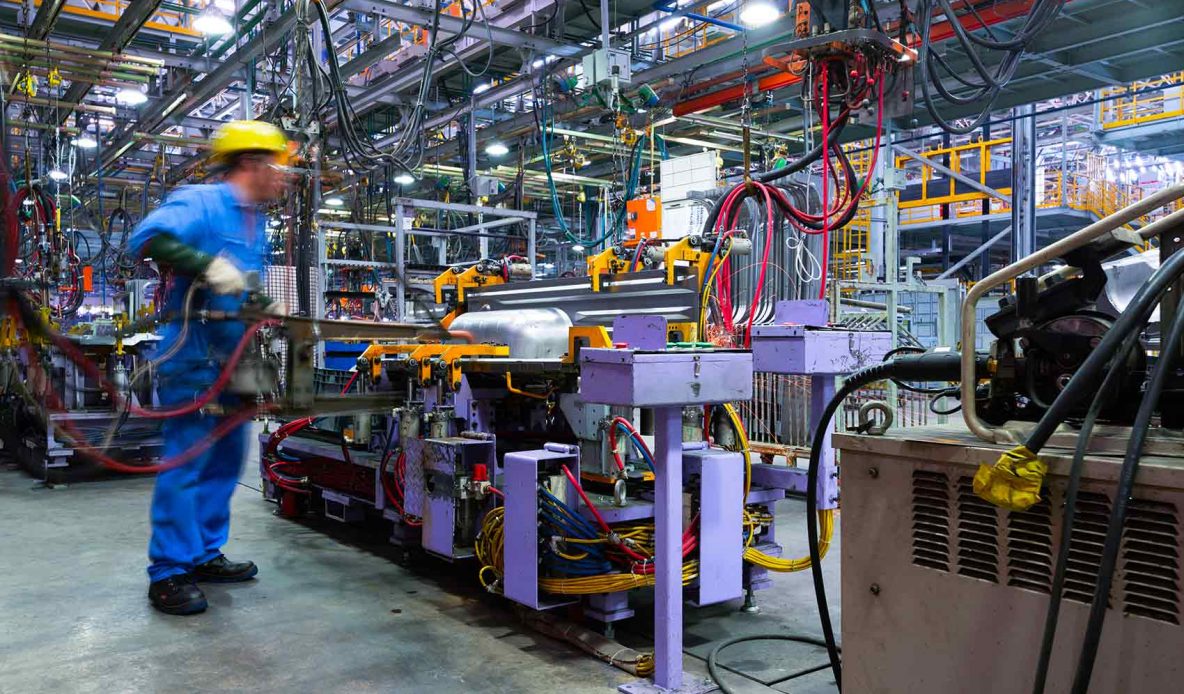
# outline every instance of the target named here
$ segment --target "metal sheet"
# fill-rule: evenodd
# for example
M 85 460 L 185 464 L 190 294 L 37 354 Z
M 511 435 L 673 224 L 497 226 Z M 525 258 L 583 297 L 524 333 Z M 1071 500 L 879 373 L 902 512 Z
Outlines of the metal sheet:
M 651 315 L 664 317 L 670 322 L 695 322 L 698 318 L 699 295 L 697 283 L 690 277 L 682 278 L 674 285 L 666 285 L 662 270 L 605 277 L 601 292 L 593 292 L 588 278 L 549 280 L 501 285 L 466 294 L 470 312 L 497 310 L 518 310 L 537 307 L 554 307 L 566 313 L 573 325 L 582 326 L 597 325 L 610 326 L 616 317 L 622 315 Z
M 476 342 L 486 342 L 509 346 L 511 358 L 528 359 L 557 359 L 566 354 L 568 345 L 568 331 L 572 324 L 566 313 L 556 308 L 526 308 L 513 310 L 492 310 L 470 311 L 458 316 L 450 325 L 451 330 L 467 332 L 473 336 Z
M 1071 452 L 1046 448 L 1040 456 L 1050 467 L 1042 504 L 1022 513 L 1009 513 L 980 503 L 968 489 L 978 464 L 992 464 L 1008 446 L 985 444 L 959 425 L 894 431 L 883 437 L 844 435 L 836 437 L 843 460 L 842 568 L 844 685 L 854 692 L 975 693 L 1028 691 L 1031 687 L 1048 596 L 1031 585 L 1047 585 L 1060 534 L 1061 508 Z M 1119 561 L 1090 692 L 1178 692 L 1184 631 L 1179 624 L 1139 613 L 1148 570 L 1127 555 Z M 1158 525 L 1149 542 L 1145 530 L 1136 545 L 1140 553 L 1155 548 L 1154 575 L 1172 575 L 1169 585 L 1153 578 L 1167 601 L 1157 609 L 1178 610 L 1180 558 L 1184 546 L 1179 521 L 1184 504 L 1184 465 L 1177 459 L 1149 456 L 1141 467 L 1131 506 L 1155 511 Z M 1047 687 L 1049 692 L 1068 692 L 1089 608 L 1079 597 L 1063 600 Z M 1104 509 L 1122 458 L 1091 455 L 1085 459 L 1081 493 L 1091 495 L 1091 508 Z M 1078 591 L 1088 589 L 1090 566 L 1096 566 L 1095 549 L 1076 548 Z M 918 509 L 934 531 L 916 530 Z M 1126 552 L 1131 552 L 1132 523 L 1127 524 Z

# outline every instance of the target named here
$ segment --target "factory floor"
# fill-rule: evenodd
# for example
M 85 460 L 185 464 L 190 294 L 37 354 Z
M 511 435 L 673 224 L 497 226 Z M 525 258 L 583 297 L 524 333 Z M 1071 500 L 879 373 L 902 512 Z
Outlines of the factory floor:
M 404 567 L 380 531 L 349 527 L 318 519 L 298 522 L 277 518 L 258 492 L 257 469 L 248 464 L 234 502 L 229 556 L 257 561 L 260 578 L 245 584 L 204 587 L 211 606 L 205 614 L 181 618 L 157 614 L 146 601 L 145 550 L 152 479 L 124 477 L 46 488 L 17 469 L 0 467 L 0 655 L 0 692 L 136 692 L 256 690 L 285 691 L 478 692 L 610 692 L 633 677 L 521 625 L 508 602 L 479 590 L 472 572 L 426 558 Z M 809 572 L 775 577 L 775 587 L 758 593 L 759 613 L 741 613 L 738 602 L 687 612 L 685 669 L 705 677 L 704 659 L 716 641 L 754 633 L 819 634 Z M 783 679 L 827 662 L 823 649 L 781 641 L 735 646 L 720 661 L 734 672 L 724 675 L 735 692 L 833 692 L 829 670 Z M 778 536 L 788 543 L 787 554 L 804 554 L 804 503 L 788 499 L 779 505 Z M 644 644 L 653 622 L 643 605 L 637 618 L 619 627 L 617 637 L 626 643 Z M 834 546 L 825 564 L 834 604 L 838 603 L 838 550 Z

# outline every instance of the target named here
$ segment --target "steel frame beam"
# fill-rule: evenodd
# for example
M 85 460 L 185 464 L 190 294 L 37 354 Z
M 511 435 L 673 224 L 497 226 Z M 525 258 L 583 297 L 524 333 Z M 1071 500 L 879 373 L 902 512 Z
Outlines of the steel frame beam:
M 152 17 L 163 0 L 132 0 L 131 4 L 126 8 L 109 33 L 105 35 L 99 46 L 100 51 L 120 52 L 134 36 L 141 27 Z M 84 82 L 73 82 L 61 100 L 61 107 L 58 111 L 59 123 L 63 123 L 91 89 L 91 84 Z

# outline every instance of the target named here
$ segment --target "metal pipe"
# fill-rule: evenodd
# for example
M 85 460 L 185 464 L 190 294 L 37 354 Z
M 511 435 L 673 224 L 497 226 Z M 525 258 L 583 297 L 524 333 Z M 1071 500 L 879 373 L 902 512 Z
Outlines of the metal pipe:
M 738 32 L 743 32 L 747 29 L 742 26 L 705 15 L 691 12 L 683 10 L 677 7 L 675 0 L 659 0 L 653 3 L 652 8 L 656 10 L 686 17 L 691 20 L 703 22 Z
M 1164 189 L 1144 199 L 1130 205 L 1054 243 L 1012 263 L 975 284 L 966 295 L 961 312 L 961 382 L 960 389 L 963 418 L 968 428 L 982 440 L 994 443 L 996 430 L 986 425 L 978 418 L 975 405 L 976 375 L 976 307 L 979 300 L 989 291 L 1038 266 L 1062 257 L 1067 253 L 1083 246 L 1153 210 L 1184 197 L 1184 183 Z M 1178 212 L 1168 216 L 1174 217 Z

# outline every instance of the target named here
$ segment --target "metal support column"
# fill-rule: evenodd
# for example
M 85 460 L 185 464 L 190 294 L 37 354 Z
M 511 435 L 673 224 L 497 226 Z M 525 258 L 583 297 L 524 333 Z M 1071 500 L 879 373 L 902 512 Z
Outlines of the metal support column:
M 396 205 L 394 263 L 398 274 L 396 284 L 396 321 L 401 322 L 407 320 L 405 314 L 406 293 L 405 250 L 405 231 L 404 207 L 401 203 Z
M 537 220 L 532 217 L 528 223 L 528 250 L 527 254 L 529 259 L 532 277 L 535 277 L 537 273 L 537 243 L 536 230 Z
M 1015 119 L 1012 124 L 1013 147 L 1012 154 L 1012 210 L 1011 214 L 1012 230 L 1012 261 L 1032 255 L 1036 248 L 1036 237 L 1035 194 L 1036 126 L 1034 106 L 1030 104 L 1014 108 Z
M 656 473 L 655 478 L 655 570 L 656 574 L 655 639 L 655 660 L 654 685 L 670 690 L 678 690 L 682 684 L 683 597 L 682 570 L 682 406 L 658 408 L 654 410 L 654 432 Z

